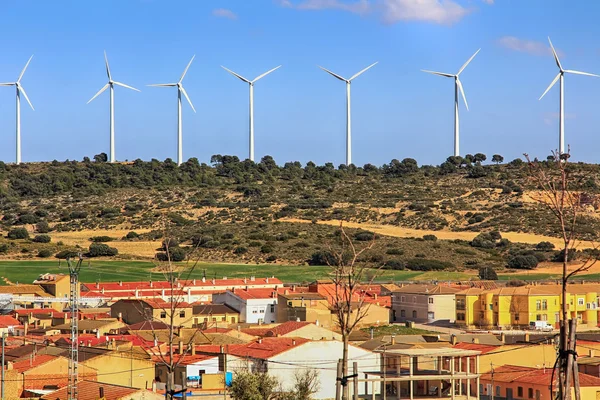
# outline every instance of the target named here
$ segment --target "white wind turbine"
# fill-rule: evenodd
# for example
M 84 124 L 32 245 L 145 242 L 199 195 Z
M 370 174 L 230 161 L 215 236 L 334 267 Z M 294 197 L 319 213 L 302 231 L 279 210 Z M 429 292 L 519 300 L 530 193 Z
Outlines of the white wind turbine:
M 195 57 L 195 54 L 191 59 L 177 83 L 157 84 L 152 84 L 147 86 L 160 87 L 177 87 L 178 91 L 178 125 L 177 148 L 177 165 L 181 165 L 183 161 L 182 142 L 182 103 L 181 98 L 182 92 L 185 97 L 190 105 L 195 114 L 196 111 L 184 87 L 183 86 L 182 82 Z
M 140 90 L 122 83 L 113 80 L 111 74 L 107 57 L 105 50 L 104 55 L 107 75 L 108 79 L 108 83 L 99 90 L 87 103 L 87 105 L 107 89 L 110 88 L 110 149 L 109 160 L 112 164 L 116 161 L 115 156 L 115 149 L 114 126 L 114 85 L 121 86 L 135 91 L 140 92 Z
M 21 116 L 20 97 L 21 92 L 26 100 L 34 111 L 34 108 L 27 95 L 21 83 L 20 82 L 27 68 L 33 57 L 32 55 L 23 69 L 16 82 L 4 83 L 0 83 L 0 86 L 15 86 L 16 90 L 16 164 L 21 164 Z
M 564 153 L 564 74 L 569 73 L 596 77 L 600 77 L 599 75 L 584 72 L 573 70 L 567 70 L 563 69 L 557 54 L 549 37 L 548 38 L 549 42 L 557 65 L 559 69 L 559 73 L 557 75 L 539 99 L 540 101 L 546 94 L 556 83 L 560 79 L 559 109 L 559 155 Z
M 253 95 L 254 91 L 254 84 L 259 80 L 282 66 L 280 65 L 260 75 L 253 80 L 249 80 L 238 74 L 230 70 L 223 66 L 221 67 L 231 74 L 243 81 L 249 84 L 249 159 L 254 162 L 254 99 Z
M 375 62 L 354 75 L 350 78 L 346 79 L 339 75 L 334 73 L 331 71 L 319 66 L 320 68 L 334 77 L 346 83 L 346 123 L 346 166 L 352 164 L 352 154 L 351 131 L 351 82 L 356 78 L 377 64 L 379 62 Z
M 459 70 L 456 74 L 452 74 L 433 71 L 427 70 L 421 70 L 421 71 L 429 73 L 446 77 L 454 78 L 455 82 L 455 95 L 454 110 L 455 114 L 454 127 L 454 156 L 460 156 L 460 151 L 459 140 L 460 136 L 459 115 L 459 90 L 462 97 L 467 111 L 469 110 L 468 105 L 462 84 L 459 77 L 464 70 L 467 66 L 479 52 L 482 49 L 478 49 Z

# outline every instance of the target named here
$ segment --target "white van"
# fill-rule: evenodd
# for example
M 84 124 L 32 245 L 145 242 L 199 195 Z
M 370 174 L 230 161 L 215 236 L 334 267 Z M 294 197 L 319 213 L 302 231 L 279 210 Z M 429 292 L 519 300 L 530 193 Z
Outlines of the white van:
M 553 326 L 546 321 L 531 321 L 529 325 L 529 329 L 532 330 L 540 331 L 549 332 L 554 330 Z

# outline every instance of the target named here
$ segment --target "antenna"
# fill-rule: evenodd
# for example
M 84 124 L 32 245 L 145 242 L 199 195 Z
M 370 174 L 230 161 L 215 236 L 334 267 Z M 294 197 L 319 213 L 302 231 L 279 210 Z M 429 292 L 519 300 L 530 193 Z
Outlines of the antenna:
M 78 260 L 75 264 L 72 262 L 71 257 L 67 257 L 67 264 L 69 269 L 70 281 L 70 297 L 71 327 L 71 338 L 70 354 L 68 370 L 68 400 L 78 400 L 78 394 L 77 386 L 78 382 L 78 321 L 79 299 L 78 276 L 82 265 L 83 259 L 81 253 L 79 253 Z

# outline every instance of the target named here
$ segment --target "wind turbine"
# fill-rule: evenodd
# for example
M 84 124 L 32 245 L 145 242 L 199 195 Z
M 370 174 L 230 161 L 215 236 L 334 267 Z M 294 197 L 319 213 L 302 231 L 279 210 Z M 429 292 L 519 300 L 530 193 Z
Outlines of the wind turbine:
M 456 74 L 452 74 L 433 71 L 427 70 L 421 70 L 421 71 L 445 77 L 454 78 L 455 84 L 455 95 L 454 110 L 455 114 L 454 127 L 454 156 L 460 156 L 459 139 L 460 135 L 459 116 L 459 90 L 462 97 L 467 111 L 469 110 L 468 105 L 462 84 L 459 77 L 464 70 L 467 66 L 479 52 L 482 49 L 478 49 L 467 61 L 459 70 Z
M 346 83 L 346 109 L 347 113 L 346 117 L 346 166 L 352 164 L 352 157 L 351 134 L 351 82 L 356 78 L 377 64 L 379 62 L 375 62 L 354 75 L 350 78 L 346 79 L 339 75 L 335 73 L 320 66 L 318 67 L 320 68 L 334 77 Z
M 557 65 L 559 69 L 559 73 L 557 75 L 539 99 L 540 101 L 546 94 L 556 83 L 560 79 L 559 109 L 559 155 L 564 154 L 564 74 L 567 73 L 590 76 L 596 77 L 600 77 L 599 75 L 573 70 L 567 70 L 563 69 L 556 51 L 549 37 L 548 38 L 549 42 Z
M 249 80 L 223 66 L 220 66 L 231 74 L 243 81 L 249 84 L 249 159 L 254 162 L 254 99 L 253 95 L 254 91 L 254 84 L 259 80 L 282 66 L 280 65 L 260 75 L 253 80 Z
M 110 150 L 109 161 L 114 164 L 115 160 L 115 149 L 114 126 L 114 85 L 121 86 L 135 91 L 140 92 L 140 90 L 122 83 L 113 80 L 111 74 L 107 57 L 105 50 L 104 55 L 107 75 L 108 79 L 108 83 L 99 90 L 87 103 L 88 104 L 91 102 L 108 88 L 110 88 Z
M 177 83 L 157 84 L 152 84 L 147 86 L 160 87 L 177 87 L 178 91 L 178 127 L 177 146 L 178 150 L 177 155 L 177 166 L 181 165 L 183 161 L 182 144 L 182 103 L 181 98 L 182 92 L 185 97 L 190 105 L 195 114 L 196 111 L 184 87 L 183 86 L 182 82 L 188 71 L 195 57 L 195 54 L 191 59 L 184 71 L 180 79 Z
M 27 95 L 25 90 L 20 82 L 25 72 L 33 57 L 33 54 L 26 64 L 19 76 L 16 82 L 4 83 L 0 83 L 0 86 L 15 86 L 16 90 L 16 164 L 21 164 L 21 117 L 20 98 L 21 92 L 26 100 L 34 111 L 34 108 Z

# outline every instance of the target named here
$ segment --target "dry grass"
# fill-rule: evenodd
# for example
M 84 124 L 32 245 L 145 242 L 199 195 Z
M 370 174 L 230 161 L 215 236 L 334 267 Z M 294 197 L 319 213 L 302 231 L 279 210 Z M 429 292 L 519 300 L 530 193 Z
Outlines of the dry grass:
M 160 241 L 121 241 L 120 239 L 126 235 L 131 230 L 114 229 L 116 230 L 85 230 L 73 232 L 53 232 L 49 234 L 52 238 L 53 243 L 61 241 L 66 245 L 73 246 L 78 245 L 85 249 L 92 243 L 88 240 L 94 236 L 107 236 L 118 240 L 108 242 L 107 244 L 118 249 L 120 254 L 124 254 L 146 258 L 153 258 L 156 252 L 156 248 L 160 247 Z M 149 229 L 139 229 L 135 231 L 139 234 L 149 232 Z

